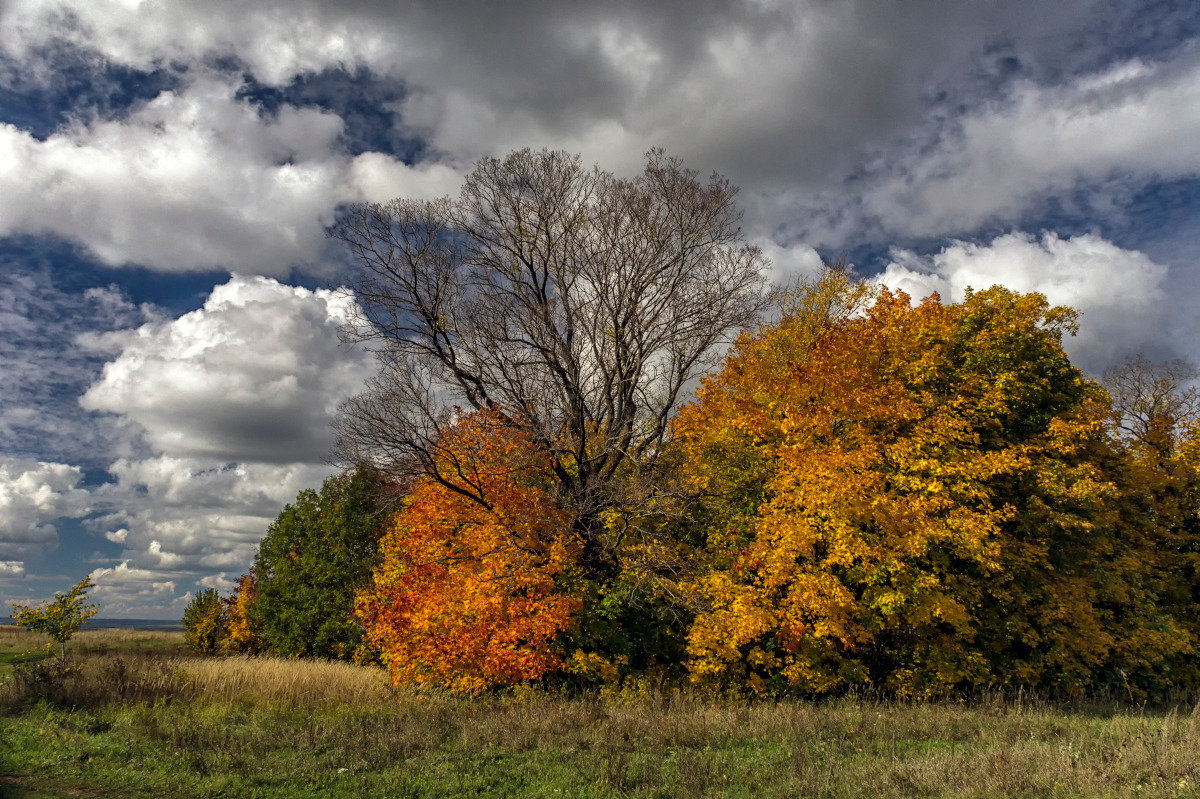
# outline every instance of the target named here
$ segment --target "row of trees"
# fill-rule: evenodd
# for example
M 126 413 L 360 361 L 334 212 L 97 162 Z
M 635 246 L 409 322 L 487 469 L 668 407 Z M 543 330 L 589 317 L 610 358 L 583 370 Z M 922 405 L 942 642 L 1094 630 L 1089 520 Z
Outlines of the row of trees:
M 355 289 L 362 313 L 347 332 L 377 346 L 382 370 L 367 391 L 344 407 L 339 432 L 343 456 L 362 466 L 285 510 L 264 541 L 254 570 L 225 604 L 228 647 L 339 657 L 379 655 L 396 680 L 472 691 L 529 680 L 610 681 L 629 673 L 662 672 L 725 688 L 818 694 L 866 685 L 909 696 L 1021 685 L 1064 695 L 1110 687 L 1150 695 L 1197 687 L 1200 448 L 1183 370 L 1136 361 L 1109 376 L 1110 392 L 1072 366 L 1060 341 L 1075 328 L 1072 312 L 995 287 L 951 305 L 876 289 L 835 268 L 779 297 L 764 290 L 762 254 L 741 242 L 733 188 L 717 176 L 705 184 L 677 161 L 652 151 L 642 176 L 624 181 L 558 153 L 523 153 L 480 163 L 458 200 L 359 206 L 333 232 L 356 252 L 365 276 Z M 774 322 L 754 323 L 768 304 L 779 310 Z M 362 486 L 361 501 L 344 499 L 349 485 Z M 696 399 L 678 408 L 698 377 Z

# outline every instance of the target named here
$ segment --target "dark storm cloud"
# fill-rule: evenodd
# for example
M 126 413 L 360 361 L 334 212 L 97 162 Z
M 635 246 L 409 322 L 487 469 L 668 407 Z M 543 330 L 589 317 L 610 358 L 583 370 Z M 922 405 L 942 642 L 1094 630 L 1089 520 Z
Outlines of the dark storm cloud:
M 838 180 L 868 148 L 889 142 L 925 118 L 930 97 L 973 103 L 960 89 L 977 81 L 982 64 L 1006 80 L 1013 73 L 1054 74 L 1081 62 L 1104 41 L 1149 39 L 1156 31 L 1148 24 L 1114 26 L 1129 16 L 1126 5 L 1076 0 L 1061 3 L 825 2 L 789 3 L 701 2 L 548 4 L 537 2 L 310 2 L 277 3 L 174 4 L 131 11 L 111 3 L 67 4 L 72 14 L 55 13 L 56 4 L 13 4 L 1 21 L 12 30 L 9 49 L 24 54 L 55 40 L 93 49 L 107 61 L 145 70 L 176 62 L 216 63 L 224 55 L 263 83 L 286 86 L 305 74 L 365 68 L 403 84 L 402 122 L 436 148 L 464 158 L 531 143 L 576 142 L 576 148 L 627 160 L 653 144 L 664 145 L 752 184 L 800 180 L 816 185 Z

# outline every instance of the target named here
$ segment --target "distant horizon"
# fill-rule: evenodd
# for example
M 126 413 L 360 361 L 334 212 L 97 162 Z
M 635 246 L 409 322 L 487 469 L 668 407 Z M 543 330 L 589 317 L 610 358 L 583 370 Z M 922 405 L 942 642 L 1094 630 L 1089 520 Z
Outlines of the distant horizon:
M 114 622 L 124 622 L 120 626 L 130 626 L 130 623 L 152 623 L 159 627 L 167 625 L 176 626 L 182 629 L 182 619 L 169 617 L 106 617 L 96 616 L 84 623 L 83 628 L 90 626 L 110 626 Z M 10 616 L 0 617 L 0 625 L 9 625 L 18 626 Z

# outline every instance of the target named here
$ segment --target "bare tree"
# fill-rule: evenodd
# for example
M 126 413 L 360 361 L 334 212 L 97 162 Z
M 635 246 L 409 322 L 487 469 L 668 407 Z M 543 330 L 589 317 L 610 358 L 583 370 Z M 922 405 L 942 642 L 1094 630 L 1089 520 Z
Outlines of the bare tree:
M 483 159 L 466 180 L 459 197 L 430 202 L 402 199 L 353 207 L 330 232 L 355 253 L 362 274 L 353 287 L 362 311 L 350 334 L 377 346 L 383 366 L 366 391 L 343 406 L 339 427 L 339 454 L 347 460 L 366 461 L 395 474 L 426 474 L 469 496 L 473 489 L 448 473 L 438 434 L 460 409 L 491 409 L 551 455 L 552 475 L 563 503 L 573 509 L 575 530 L 583 546 L 582 565 L 599 575 L 617 568 L 613 547 L 602 539 L 602 514 L 639 500 L 629 494 L 627 472 L 645 475 L 661 453 L 672 413 L 695 376 L 711 366 L 721 344 L 756 318 L 767 301 L 762 253 L 742 240 L 734 187 L 716 174 L 705 184 L 678 160 L 651 150 L 641 176 L 623 180 L 561 152 L 521 150 L 501 159 Z
M 1127 437 L 1166 455 L 1171 452 L 1180 426 L 1194 420 L 1200 412 L 1200 391 L 1192 384 L 1200 375 L 1192 364 L 1182 360 L 1154 363 L 1139 354 L 1106 371 L 1101 381 L 1112 396 L 1117 428 Z

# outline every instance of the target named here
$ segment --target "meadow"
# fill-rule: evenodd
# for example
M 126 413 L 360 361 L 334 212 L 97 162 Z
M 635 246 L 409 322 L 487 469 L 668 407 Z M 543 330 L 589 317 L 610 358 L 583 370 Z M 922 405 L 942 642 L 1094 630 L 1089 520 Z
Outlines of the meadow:
M 1200 711 L 1191 706 L 1161 709 L 1105 703 L 1059 705 L 1023 698 L 986 697 L 970 702 L 912 703 L 855 697 L 823 701 L 754 702 L 651 690 L 568 698 L 532 690 L 468 698 L 392 689 L 381 670 L 338 663 L 261 657 L 195 658 L 183 650 L 181 632 L 82 630 L 69 645 L 70 666 L 64 671 L 50 658 L 34 664 L 19 654 L 39 644 L 38 635 L 0 627 L 0 797 L 795 797 L 1200 796 Z

